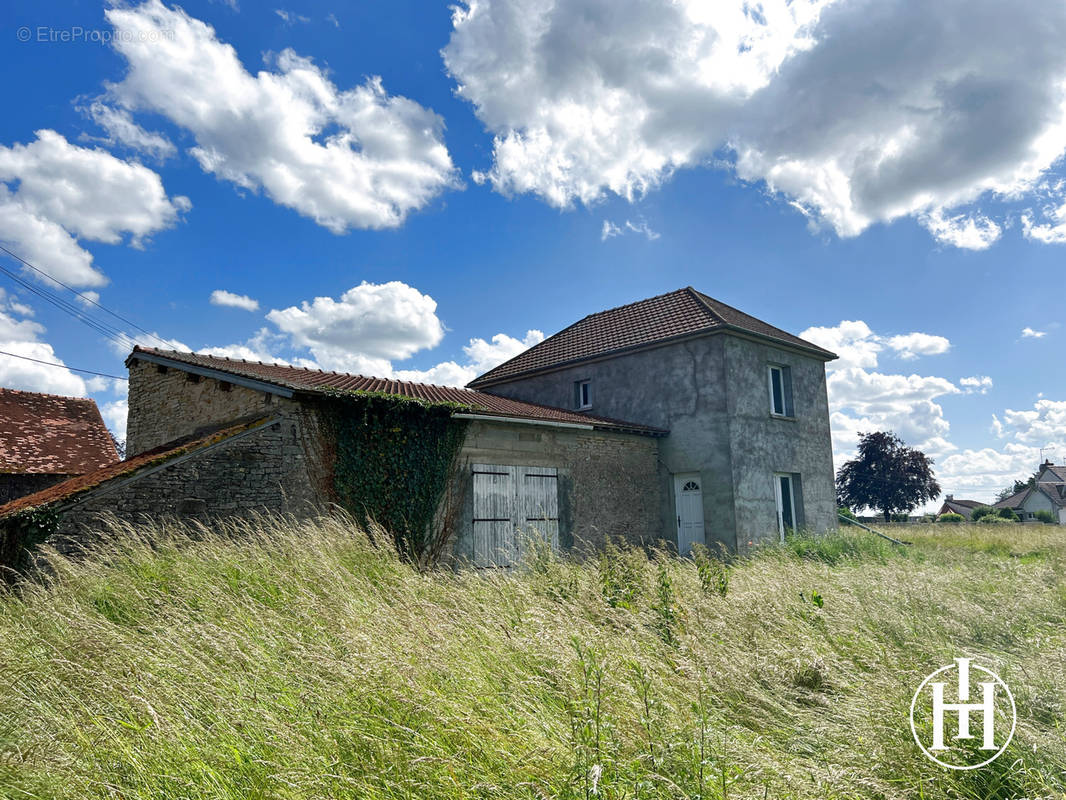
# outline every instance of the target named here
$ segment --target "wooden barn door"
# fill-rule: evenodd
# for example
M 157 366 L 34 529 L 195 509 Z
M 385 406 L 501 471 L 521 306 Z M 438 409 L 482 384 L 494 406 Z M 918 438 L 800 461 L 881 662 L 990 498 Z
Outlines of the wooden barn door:
M 531 537 L 547 539 L 553 549 L 557 549 L 559 541 L 558 518 L 558 478 L 556 468 L 541 468 L 476 464 L 473 468 L 473 536 L 471 557 L 475 566 L 483 568 L 511 567 L 518 562 Z

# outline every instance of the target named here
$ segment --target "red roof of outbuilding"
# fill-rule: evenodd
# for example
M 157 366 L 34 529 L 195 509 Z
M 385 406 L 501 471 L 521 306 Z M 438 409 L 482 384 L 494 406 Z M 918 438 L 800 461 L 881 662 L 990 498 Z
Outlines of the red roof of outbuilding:
M 808 352 L 823 360 L 836 359 L 835 354 L 718 301 L 690 287 L 590 315 L 468 383 L 471 388 L 484 387 L 522 375 L 530 374 L 606 355 L 645 347 L 669 340 L 704 333 L 729 330 L 750 334 Z
M 261 363 L 196 354 L 136 347 L 127 361 L 143 356 L 169 361 L 176 366 L 188 365 L 274 385 L 298 392 L 321 394 L 330 391 L 391 394 L 434 403 L 450 403 L 469 406 L 471 413 L 488 416 L 509 417 L 540 421 L 589 425 L 597 428 L 660 435 L 668 431 L 650 426 L 584 414 L 559 408 L 518 401 L 474 390 L 315 370 L 278 364 Z
M 71 478 L 35 493 L 18 498 L 0 506 L 0 519 L 23 510 L 69 501 L 116 478 L 132 476 L 144 469 L 158 465 L 180 456 L 197 451 L 227 439 L 239 433 L 261 427 L 271 420 L 263 418 L 210 427 L 125 460 L 115 462 L 88 473 Z
M 0 388 L 0 472 L 80 475 L 118 461 L 115 445 L 93 400 Z

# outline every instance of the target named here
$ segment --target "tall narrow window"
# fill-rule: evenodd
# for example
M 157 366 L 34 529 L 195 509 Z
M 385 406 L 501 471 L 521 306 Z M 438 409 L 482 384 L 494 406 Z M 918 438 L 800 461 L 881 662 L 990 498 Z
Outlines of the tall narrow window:
M 793 417 L 794 413 L 791 378 L 791 371 L 789 367 L 778 365 L 770 365 L 768 372 L 771 413 L 776 416 Z
M 589 409 L 592 405 L 591 400 L 591 388 L 589 379 L 575 382 L 575 408 L 579 410 Z

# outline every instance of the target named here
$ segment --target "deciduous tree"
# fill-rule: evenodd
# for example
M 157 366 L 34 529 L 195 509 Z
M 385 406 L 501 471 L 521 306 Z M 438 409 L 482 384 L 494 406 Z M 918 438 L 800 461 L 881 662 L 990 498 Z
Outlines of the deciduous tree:
M 941 489 L 932 472 L 933 460 L 917 449 L 907 447 L 899 437 L 891 432 L 859 433 L 858 457 L 845 463 L 837 473 L 838 505 L 854 509 L 869 508 L 879 510 L 887 523 L 893 513 L 909 512 L 922 503 L 933 500 L 940 495 Z

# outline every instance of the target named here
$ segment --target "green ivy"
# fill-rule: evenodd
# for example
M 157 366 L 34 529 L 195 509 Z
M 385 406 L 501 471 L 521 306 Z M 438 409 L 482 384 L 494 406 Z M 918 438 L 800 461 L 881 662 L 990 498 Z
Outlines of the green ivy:
M 61 513 L 48 506 L 20 510 L 0 523 L 0 565 L 16 568 L 21 565 L 27 553 L 57 531 L 62 517 Z
M 337 393 L 322 405 L 322 418 L 332 451 L 332 488 L 337 502 L 364 525 L 375 522 L 391 534 L 400 553 L 416 561 L 421 561 L 433 544 L 433 523 L 438 506 L 447 489 L 457 457 L 465 439 L 467 423 L 451 416 L 466 407 L 450 403 L 430 403 L 401 396 L 374 393 L 356 394 Z

